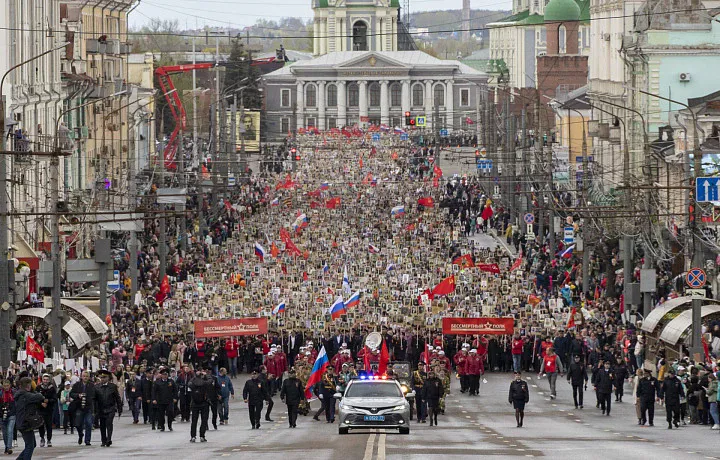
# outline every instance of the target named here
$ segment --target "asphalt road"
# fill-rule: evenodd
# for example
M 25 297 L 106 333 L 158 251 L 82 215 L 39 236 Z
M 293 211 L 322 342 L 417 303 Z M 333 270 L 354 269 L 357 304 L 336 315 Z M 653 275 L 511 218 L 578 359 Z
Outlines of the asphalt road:
M 657 407 L 655 428 L 641 427 L 636 424 L 634 407 L 631 403 L 613 404 L 612 415 L 605 418 L 595 406 L 595 394 L 587 393 L 585 410 L 574 410 L 569 384 L 558 380 L 558 399 L 551 401 L 547 394 L 547 382 L 532 375 L 530 403 L 526 407 L 525 428 L 516 428 L 513 410 L 506 400 L 510 374 L 489 374 L 479 397 L 471 398 L 458 392 L 457 382 L 453 382 L 453 393 L 448 397 L 446 415 L 440 416 L 438 428 L 413 422 L 410 435 L 400 435 L 395 432 L 365 431 L 339 437 L 336 425 L 313 421 L 311 416 L 299 417 L 297 429 L 288 429 L 284 405 L 275 397 L 274 423 L 265 422 L 259 430 L 251 430 L 245 406 L 239 398 L 231 401 L 230 424 L 207 434 L 208 443 L 189 443 L 189 423 L 176 423 L 174 432 L 151 431 L 148 425 L 133 425 L 127 414 L 116 420 L 113 447 L 104 449 L 99 446 L 99 431 L 93 431 L 93 446 L 77 446 L 75 436 L 55 434 L 52 448 L 36 448 L 35 459 L 130 458 L 134 456 L 153 456 L 164 459 L 205 459 L 230 458 L 274 459 L 281 458 L 326 460 L 342 458 L 350 460 L 417 459 L 437 458 L 452 459 L 468 459 L 479 455 L 515 458 L 546 457 L 557 459 L 597 459 L 620 458 L 641 454 L 643 458 L 672 459 L 680 456 L 685 459 L 718 458 L 718 434 L 703 426 L 688 426 L 672 431 L 666 429 L 664 408 Z M 236 379 L 236 386 L 240 387 L 243 379 Z M 316 400 L 311 406 L 319 407 Z

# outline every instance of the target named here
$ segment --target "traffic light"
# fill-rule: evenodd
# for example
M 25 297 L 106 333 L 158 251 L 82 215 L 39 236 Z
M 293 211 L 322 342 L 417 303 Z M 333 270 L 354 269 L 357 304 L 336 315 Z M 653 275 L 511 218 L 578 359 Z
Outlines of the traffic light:
M 408 126 L 411 124 L 411 112 L 407 111 L 405 113 L 405 125 Z
M 301 158 L 300 157 L 299 153 L 298 153 L 296 148 L 293 147 L 290 152 L 291 152 L 292 157 L 293 161 L 300 161 Z

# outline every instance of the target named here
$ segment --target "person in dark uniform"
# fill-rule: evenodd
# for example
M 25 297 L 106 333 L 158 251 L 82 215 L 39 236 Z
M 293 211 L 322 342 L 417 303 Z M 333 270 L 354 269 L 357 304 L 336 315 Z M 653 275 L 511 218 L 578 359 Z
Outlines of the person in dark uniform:
M 524 422 L 524 407 L 529 401 L 529 392 L 527 382 L 521 379 L 521 374 L 519 371 L 514 373 L 514 379 L 510 385 L 508 402 L 514 406 L 517 427 L 522 427 Z
M 243 389 L 243 401 L 248 404 L 249 415 L 252 427 L 252 429 L 260 429 L 260 419 L 263 406 L 263 402 L 267 399 L 267 394 L 268 392 L 264 384 L 259 378 L 257 370 L 253 370 L 250 380 L 247 380 Z
M 190 420 L 190 395 L 189 382 L 194 378 L 194 374 L 190 369 L 189 365 L 185 364 L 177 379 L 179 402 L 179 406 L 181 417 L 181 422 L 185 422 Z
M 423 391 L 424 383 L 427 378 L 427 374 L 425 372 L 425 363 L 421 361 L 418 365 L 418 369 L 413 372 L 412 377 L 412 386 L 416 394 L 417 418 L 417 423 L 426 423 L 427 410 L 423 396 Z
M 287 405 L 289 426 L 291 428 L 296 428 L 296 424 L 298 413 L 299 404 L 305 397 L 303 385 L 297 377 L 294 369 L 290 369 L 288 373 L 288 379 L 284 380 L 281 387 L 280 398 Z
M 594 385 L 600 401 L 600 406 L 602 410 L 602 414 L 609 416 L 611 409 L 611 403 L 612 387 L 614 379 L 614 374 L 610 366 L 611 362 L 606 360 L 604 363 L 603 368 L 598 370 L 595 378 Z
M 266 399 L 267 405 L 267 410 L 265 416 L 265 421 L 270 422 L 274 422 L 270 417 L 274 404 L 272 397 L 274 393 L 273 389 L 275 378 L 270 376 L 267 370 L 267 366 L 261 366 L 260 369 L 259 378 L 262 382 L 264 387 L 267 391 Z
M 72 404 L 75 405 L 75 425 L 78 431 L 78 445 L 82 444 L 84 436 L 85 445 L 90 446 L 92 429 L 93 425 L 94 403 L 96 399 L 94 383 L 90 381 L 90 375 L 88 371 L 83 371 L 81 375 L 81 380 L 73 385 L 70 396 L 73 401 Z
M 140 385 L 142 400 L 142 409 L 144 424 L 147 424 L 149 420 L 152 425 L 152 429 L 155 430 L 155 416 L 152 403 L 152 391 L 154 383 L 153 368 L 147 368 L 144 375 L 141 378 Z
M 335 378 L 333 369 L 329 366 L 317 386 L 318 395 L 322 402 L 322 405 L 324 409 L 326 418 L 326 423 L 334 423 L 335 419 L 335 401 L 334 396 L 337 386 L 337 379 Z
M 629 376 L 629 372 L 622 357 L 617 357 L 615 365 L 613 371 L 614 376 L 615 398 L 616 396 L 615 402 L 622 402 L 622 398 L 624 394 L 624 385 L 625 381 Z
M 657 396 L 658 386 L 658 382 L 652 375 L 652 370 L 646 369 L 643 377 L 639 382 L 636 392 L 636 396 L 640 405 L 641 419 L 638 424 L 643 425 L 647 422 L 649 422 L 649 426 L 654 426 L 654 417 L 655 401 Z
M 673 423 L 678 429 L 680 420 L 680 398 L 685 396 L 682 384 L 675 374 L 675 370 L 671 367 L 668 368 L 667 375 L 660 387 L 659 398 L 665 402 L 666 412 L 666 419 L 668 423 L 668 429 L 672 429 Z
M 437 425 L 437 416 L 440 409 L 440 400 L 444 394 L 444 386 L 441 380 L 437 378 L 434 372 L 429 371 L 422 387 L 422 398 L 427 405 L 430 414 L 430 426 Z
M 95 390 L 95 403 L 97 418 L 99 419 L 102 447 L 109 447 L 112 445 L 113 423 L 115 413 L 122 414 L 123 404 L 117 386 L 113 383 L 109 382 L 111 374 L 108 370 L 101 370 L 97 372 L 100 377 L 100 383 Z
M 152 401 L 156 408 L 156 412 L 158 427 L 161 432 L 165 431 L 165 418 L 167 415 L 167 422 L 169 431 L 173 431 L 172 424 L 174 416 L 174 405 L 177 401 L 177 384 L 172 380 L 168 378 L 168 369 L 162 369 L 158 380 L 153 384 L 152 395 Z
M 206 442 L 205 434 L 208 428 L 208 423 L 210 399 L 210 388 L 212 384 L 211 380 L 207 378 L 206 373 L 204 369 L 198 369 L 198 372 L 188 384 L 190 399 L 191 425 L 191 437 L 190 442 L 196 442 L 197 424 L 199 417 L 201 421 L 200 426 L 200 442 Z
M 220 390 L 221 390 L 220 384 L 216 376 L 212 372 L 212 368 L 206 368 L 205 377 L 209 381 L 208 392 L 208 399 L 209 409 L 212 415 L 212 423 L 214 430 L 217 430 L 218 412 L 218 408 L 221 398 Z
M 39 412 L 42 415 L 44 423 L 38 429 L 40 437 L 40 447 L 45 447 L 46 443 L 46 435 L 47 437 L 47 447 L 52 447 L 52 430 L 53 426 L 52 419 L 54 412 L 57 408 L 58 390 L 50 375 L 51 374 L 43 374 L 41 383 L 36 389 L 48 402 L 45 407 L 40 407 Z
M 582 363 L 579 355 L 575 355 L 572 362 L 569 367 L 567 380 L 572 384 L 574 405 L 577 410 L 578 407 L 583 408 L 583 398 L 584 394 L 583 389 L 583 384 L 586 390 L 588 378 L 586 366 Z

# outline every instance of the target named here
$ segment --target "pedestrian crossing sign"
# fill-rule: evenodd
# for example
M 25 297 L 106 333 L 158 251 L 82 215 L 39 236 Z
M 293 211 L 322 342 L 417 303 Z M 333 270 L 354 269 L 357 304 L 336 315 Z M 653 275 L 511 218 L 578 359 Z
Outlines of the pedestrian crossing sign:
M 416 119 L 416 126 L 421 127 L 425 127 L 426 125 L 426 117 L 424 116 L 417 116 Z

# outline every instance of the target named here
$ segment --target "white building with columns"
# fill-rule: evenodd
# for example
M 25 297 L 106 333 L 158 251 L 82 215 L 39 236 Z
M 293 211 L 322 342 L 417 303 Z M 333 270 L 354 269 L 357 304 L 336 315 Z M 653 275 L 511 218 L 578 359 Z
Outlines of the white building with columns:
M 480 104 L 487 81 L 487 75 L 455 60 L 441 60 L 421 51 L 408 50 L 404 26 L 397 21 L 398 11 L 395 0 L 315 0 L 314 47 L 316 58 L 291 64 L 263 76 L 265 103 L 266 137 L 269 141 L 278 140 L 300 128 L 317 128 L 321 130 L 351 126 L 386 125 L 390 127 L 404 126 L 407 111 L 413 116 L 426 116 L 426 130 L 446 129 L 450 131 L 458 129 L 480 130 Z

